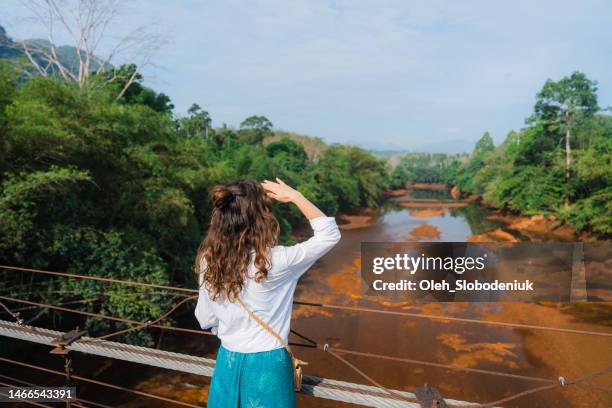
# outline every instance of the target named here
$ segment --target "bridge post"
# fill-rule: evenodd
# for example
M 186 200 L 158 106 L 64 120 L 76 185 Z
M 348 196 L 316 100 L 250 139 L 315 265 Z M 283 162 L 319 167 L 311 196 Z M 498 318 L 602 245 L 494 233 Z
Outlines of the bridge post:
M 64 362 L 64 367 L 66 379 L 66 388 L 71 386 L 72 379 L 71 375 L 73 370 L 72 367 L 72 360 L 70 354 L 70 350 L 65 347 L 85 335 L 88 331 L 80 331 L 78 325 L 75 330 L 65 333 L 51 342 L 56 346 L 49 353 L 63 356 Z M 66 408 L 72 408 L 71 400 L 67 399 L 66 402 Z
M 423 387 L 417 388 L 414 393 L 422 408 L 448 408 L 448 406 L 437 389 L 433 387 L 426 383 Z
M 581 242 L 575 242 L 573 245 L 572 268 L 570 302 L 583 302 L 587 301 L 586 278 L 586 274 L 584 260 L 584 244 Z

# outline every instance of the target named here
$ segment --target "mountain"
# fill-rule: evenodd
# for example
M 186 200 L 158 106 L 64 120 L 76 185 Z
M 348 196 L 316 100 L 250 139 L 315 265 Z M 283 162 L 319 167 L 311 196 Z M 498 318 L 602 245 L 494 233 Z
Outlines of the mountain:
M 20 57 L 24 53 L 15 47 L 16 43 L 8 36 L 5 29 L 0 25 L 0 59 L 11 59 Z
M 29 64 L 25 53 L 22 44 L 28 45 L 30 49 L 37 49 L 44 52 L 32 52 L 33 57 L 38 64 L 45 66 L 47 62 L 44 57 L 44 53 L 50 50 L 52 45 L 48 40 L 40 39 L 28 39 L 21 42 L 12 40 L 7 34 L 5 29 L 0 24 L 0 59 L 18 63 L 22 60 L 24 64 Z M 73 74 L 77 75 L 79 68 L 79 53 L 85 56 L 85 51 L 76 49 L 76 47 L 64 45 L 62 46 L 56 46 L 56 50 L 59 60 L 64 67 Z M 90 65 L 90 71 L 95 71 L 104 63 L 102 59 L 94 56 Z M 53 67 L 50 70 L 51 73 L 57 73 L 57 68 Z M 105 69 L 113 68 L 110 64 Z
M 429 153 L 427 154 L 441 153 L 449 155 L 453 155 L 460 154 L 465 155 L 469 154 L 472 150 L 475 142 L 461 139 L 453 139 L 448 141 L 428 143 L 410 149 L 386 150 L 370 150 L 371 153 L 378 157 L 383 159 L 389 163 L 393 168 L 399 163 L 402 158 L 408 154 Z
M 463 139 L 452 139 L 444 141 L 437 142 L 433 142 L 421 145 L 410 150 L 414 152 L 431 153 L 444 153 L 451 154 L 468 153 L 472 151 L 476 142 Z
M 407 149 L 401 150 L 386 150 L 368 149 L 372 154 L 380 158 L 384 158 L 396 155 L 402 155 L 407 153 L 411 151 Z
M 418 145 L 409 149 L 395 148 L 370 149 L 368 150 L 378 157 L 387 158 L 395 156 L 401 156 L 407 153 L 436 153 L 457 154 L 468 153 L 472 151 L 476 142 L 464 139 L 452 139 L 443 141 L 434 142 Z
M 423 144 L 409 149 L 369 149 L 370 152 L 379 157 L 384 158 L 403 155 L 407 153 L 436 153 L 457 154 L 468 153 L 473 150 L 475 142 L 463 139 L 453 139 L 445 141 L 435 142 Z

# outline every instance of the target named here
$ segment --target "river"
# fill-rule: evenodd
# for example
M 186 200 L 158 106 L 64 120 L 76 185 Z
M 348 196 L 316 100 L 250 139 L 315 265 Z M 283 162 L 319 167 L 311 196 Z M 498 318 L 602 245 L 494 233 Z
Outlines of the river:
M 294 313 L 293 328 L 319 342 L 346 349 L 411 359 L 428 361 L 537 377 L 556 378 L 562 374 L 570 379 L 612 364 L 612 342 L 608 339 L 579 335 L 509 329 L 482 325 L 428 320 L 376 314 L 334 311 L 299 306 Z M 360 242 L 365 241 L 464 241 L 491 231 L 502 231 L 504 239 L 551 241 L 556 237 L 543 234 L 536 237 L 509 228 L 498 215 L 479 204 L 470 201 L 460 208 L 444 207 L 452 202 L 446 191 L 413 191 L 407 197 L 401 197 L 389 202 L 367 222 L 357 216 L 358 228 L 344 227 L 341 240 L 336 248 L 313 267 L 299 284 L 296 298 L 307 301 L 495 320 L 598 330 L 608 327 L 579 321 L 570 310 L 562 310 L 560 306 L 512 303 L 442 303 L 414 304 L 394 302 L 364 295 L 364 285 L 360 277 Z M 428 384 L 435 386 L 444 397 L 473 402 L 490 402 L 542 384 L 525 381 L 365 357 L 347 357 L 350 361 L 385 386 L 408 390 Z M 576 389 L 567 391 L 553 390 L 520 399 L 503 406 L 510 407 L 596 407 L 612 406 L 610 395 Z M 299 355 L 311 363 L 307 372 L 324 377 L 363 383 L 364 379 L 321 351 L 305 349 Z M 322 406 L 311 398 L 301 397 L 301 406 L 310 407 Z M 610 375 L 601 382 L 610 384 L 612 379 Z

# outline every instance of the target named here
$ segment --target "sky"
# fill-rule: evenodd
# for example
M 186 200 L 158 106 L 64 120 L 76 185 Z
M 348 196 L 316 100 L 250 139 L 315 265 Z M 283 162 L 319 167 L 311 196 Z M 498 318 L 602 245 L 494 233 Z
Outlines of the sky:
M 263 1 L 207 0 L 193 1 L 134 0 L 124 5 L 100 50 L 102 56 L 121 35 L 132 28 L 151 23 L 165 39 L 155 58 L 155 64 L 143 69 L 149 86 L 170 96 L 180 116 L 195 102 L 211 113 L 215 127 L 225 123 L 236 128 L 245 117 L 256 114 L 268 117 L 276 128 L 319 137 L 328 142 L 350 143 L 377 150 L 413 150 L 434 145 L 441 149 L 471 151 L 476 140 L 487 130 L 499 144 L 511 129 L 520 129 L 533 109 L 536 94 L 548 78 L 558 79 L 578 69 L 599 82 L 600 106 L 612 106 L 612 1 L 559 1 L 371 1 L 269 0 Z M 28 17 L 32 15 L 22 4 L 28 0 L 3 0 L 0 22 L 14 39 L 45 37 L 45 29 Z M 71 38 L 58 30 L 58 42 L 69 43 Z

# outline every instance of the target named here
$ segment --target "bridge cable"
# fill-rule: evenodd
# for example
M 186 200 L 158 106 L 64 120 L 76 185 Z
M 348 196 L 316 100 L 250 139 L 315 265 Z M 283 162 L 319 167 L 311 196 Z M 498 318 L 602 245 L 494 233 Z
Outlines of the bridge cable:
M 433 320 L 461 322 L 513 328 L 551 331 L 575 334 L 581 334 L 608 337 L 612 337 L 612 332 L 605 332 L 564 328 L 527 324 L 495 321 L 467 318 L 407 312 L 401 311 L 384 310 L 362 307 L 328 304 L 294 300 L 293 305 L 295 305 L 358 312 L 374 313 L 426 319 Z M 198 293 L 198 289 L 192 289 L 180 287 L 154 284 L 132 281 L 121 280 L 109 278 L 49 271 L 37 269 L 0 265 L 1 270 L 2 269 L 36 273 L 73 278 L 113 283 L 124 284 L 136 286 L 178 291 L 189 293 Z
M 330 349 L 327 344 L 322 346 L 300 334 L 295 331 L 291 331 L 297 335 L 313 344 L 309 346 L 314 346 L 330 354 L 356 372 L 369 382 L 384 390 L 388 394 L 395 398 L 406 399 L 404 396 L 388 390 L 344 358 Z M 155 328 L 157 323 L 167 317 L 180 306 L 190 300 L 197 298 L 197 296 L 191 296 L 185 298 L 166 313 L 152 322 L 147 321 L 143 323 L 120 318 L 113 318 L 122 320 L 131 324 L 137 324 L 138 326 L 131 328 L 122 330 L 95 338 L 88 340 L 93 341 L 141 329 L 150 326 Z M 301 304 L 311 306 L 328 307 L 347 310 L 372 312 L 375 309 L 372 309 L 344 306 L 317 304 L 301 302 Z M 558 386 L 555 381 L 553 384 L 526 391 L 515 395 L 513 399 L 521 396 Z M 404 312 L 376 311 L 382 313 L 409 315 L 425 318 L 443 318 L 439 316 L 429 315 L 415 314 Z M 372 353 L 361 353 L 348 350 L 338 349 L 339 352 L 344 352 L 350 354 L 381 358 L 385 358 L 385 356 L 376 355 Z M 487 323 L 487 322 L 473 319 L 455 318 L 445 317 L 444 320 L 452 320 L 466 322 L 470 322 Z M 142 287 L 143 283 L 121 281 L 107 278 L 95 278 L 98 280 L 137 284 Z M 394 359 L 397 361 L 409 361 L 413 362 L 416 360 L 401 359 L 387 356 L 386 359 Z M 488 322 L 491 323 L 516 327 L 516 324 L 497 322 Z M 576 333 L 580 331 L 570 329 L 548 328 L 549 329 L 568 331 Z M 1 299 L 28 302 L 16 299 L 0 296 Z M 59 310 L 56 306 L 45 304 L 38 304 L 44 307 L 55 308 Z M 542 328 L 542 326 L 524 325 L 519 326 L 529 326 L 529 328 Z M 51 274 L 78 276 L 78 275 L 66 274 L 55 272 Z M 154 286 L 168 289 L 173 287 L 159 285 Z M 6 306 L 2 305 L 9 313 L 13 314 Z M 607 333 L 595 332 L 599 335 L 607 335 Z M 490 406 L 491 404 L 485 405 L 473 405 L 476 406 Z M 420 363 L 436 364 L 438 363 L 422 362 Z M 76 312 L 73 310 L 65 309 L 65 311 Z M 508 402 L 506 397 L 502 402 Z M 524 376 L 518 376 L 514 378 L 519 378 Z M 149 286 L 153 284 L 143 284 Z M 19 268 L 24 270 L 27 268 Z M 96 315 L 92 313 L 88 315 Z

